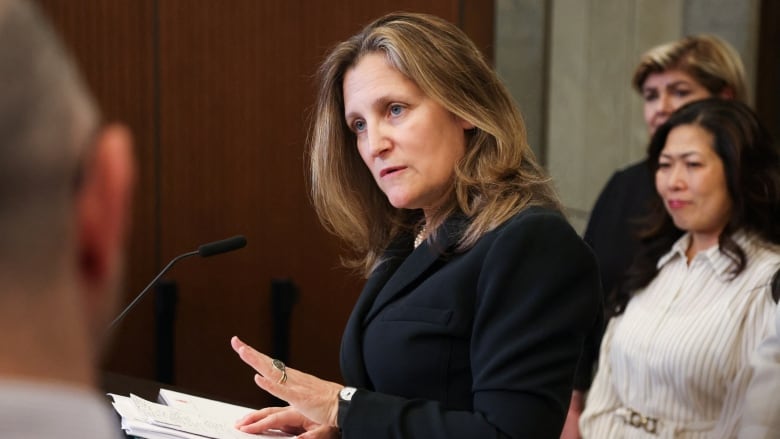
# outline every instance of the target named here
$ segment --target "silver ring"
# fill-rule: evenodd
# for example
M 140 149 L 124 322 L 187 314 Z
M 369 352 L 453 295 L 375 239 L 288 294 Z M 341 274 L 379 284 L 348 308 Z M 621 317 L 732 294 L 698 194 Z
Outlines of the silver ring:
M 272 365 L 275 369 L 279 370 L 282 374 L 280 378 L 277 383 L 280 384 L 284 384 L 287 380 L 286 366 L 283 362 L 277 359 L 273 359 L 272 361 Z

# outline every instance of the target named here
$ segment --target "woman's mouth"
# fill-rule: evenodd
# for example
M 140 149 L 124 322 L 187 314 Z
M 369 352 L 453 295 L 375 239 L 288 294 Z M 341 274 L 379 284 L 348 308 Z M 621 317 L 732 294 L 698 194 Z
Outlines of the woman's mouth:
M 681 200 L 668 200 L 667 203 L 670 209 L 678 209 L 686 206 L 689 202 Z
M 389 175 L 394 174 L 407 168 L 403 166 L 396 166 L 394 167 L 388 167 L 381 170 L 379 174 L 380 178 L 382 178 Z

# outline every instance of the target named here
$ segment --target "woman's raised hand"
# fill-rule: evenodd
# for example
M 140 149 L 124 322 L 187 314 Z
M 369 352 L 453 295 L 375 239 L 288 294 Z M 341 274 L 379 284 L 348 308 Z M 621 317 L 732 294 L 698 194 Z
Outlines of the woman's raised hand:
M 261 353 L 234 336 L 231 340 L 231 346 L 238 354 L 240 358 L 257 372 L 254 378 L 256 385 L 276 397 L 288 403 L 290 407 L 270 407 L 251 413 L 237 423 L 236 428 L 249 433 L 258 433 L 271 429 L 275 429 L 298 435 L 302 438 L 329 438 L 338 436 L 337 422 L 338 402 L 338 393 L 343 388 L 341 384 L 330 382 L 288 367 L 281 362 Z

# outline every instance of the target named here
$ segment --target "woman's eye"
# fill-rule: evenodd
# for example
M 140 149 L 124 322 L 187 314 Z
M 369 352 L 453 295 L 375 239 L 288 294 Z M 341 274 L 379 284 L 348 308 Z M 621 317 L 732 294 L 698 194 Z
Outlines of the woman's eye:
M 401 105 L 395 104 L 390 106 L 389 110 L 392 115 L 396 116 L 400 115 L 403 111 L 403 107 Z
M 365 121 L 361 120 L 355 120 L 352 125 L 355 132 L 360 132 L 364 130 L 365 128 Z
M 687 167 L 692 168 L 697 168 L 702 166 L 702 163 L 698 162 L 687 162 L 686 165 Z
M 656 92 L 652 91 L 645 91 L 643 94 L 643 100 L 647 102 L 651 102 L 657 99 L 658 95 Z
M 665 169 L 670 167 L 670 163 L 666 162 L 659 162 L 658 164 L 658 168 L 661 169 Z

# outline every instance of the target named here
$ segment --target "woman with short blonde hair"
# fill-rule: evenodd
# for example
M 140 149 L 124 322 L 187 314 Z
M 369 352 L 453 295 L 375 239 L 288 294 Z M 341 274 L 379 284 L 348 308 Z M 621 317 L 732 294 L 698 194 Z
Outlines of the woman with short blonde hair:
M 649 75 L 670 70 L 678 70 L 687 74 L 708 90 L 710 94 L 715 96 L 725 94 L 730 98 L 744 102 L 748 102 L 747 82 L 743 64 L 739 55 L 733 47 L 717 36 L 708 34 L 701 34 L 685 37 L 679 40 L 658 46 L 644 53 L 633 75 L 632 84 L 639 95 L 643 94 L 643 86 Z

